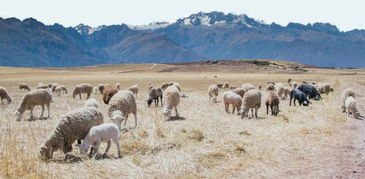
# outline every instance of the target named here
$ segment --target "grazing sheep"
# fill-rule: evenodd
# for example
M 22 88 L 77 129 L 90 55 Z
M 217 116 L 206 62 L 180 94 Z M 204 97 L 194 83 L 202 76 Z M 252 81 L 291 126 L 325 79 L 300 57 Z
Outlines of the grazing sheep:
M 92 155 L 97 154 L 99 149 L 100 143 L 105 141 L 106 143 L 107 141 L 107 146 L 104 154 L 105 156 L 108 152 L 111 146 L 111 142 L 113 139 L 113 141 L 116 145 L 118 153 L 118 157 L 120 158 L 122 157 L 120 149 L 119 138 L 119 130 L 117 126 L 115 124 L 111 123 L 107 123 L 92 127 L 91 128 L 87 135 L 83 141 L 80 145 L 78 145 L 81 154 L 86 154 L 90 146 L 92 146 Z
M 265 101 L 265 104 L 267 109 L 267 113 L 268 115 L 269 108 L 269 106 L 271 110 L 271 114 L 276 116 L 278 114 L 279 110 L 279 101 L 280 103 L 279 97 L 273 90 L 269 90 L 268 93 L 267 97 Z
M 349 115 L 352 114 L 353 118 L 357 118 L 359 117 L 359 113 L 357 108 L 356 105 L 356 101 L 354 97 L 350 96 L 348 96 L 345 101 L 345 105 L 347 116 L 351 116 Z
M 65 94 L 69 94 L 68 93 L 66 86 L 62 85 L 57 85 L 61 87 L 59 88 L 61 88 L 63 93 Z
M 312 85 L 308 84 L 302 84 L 300 85 L 296 88 L 306 94 L 306 96 L 310 99 L 320 100 L 322 99 L 320 94 L 318 90 Z
M 236 86 L 232 85 L 230 87 L 231 90 L 238 88 Z
M 135 96 L 137 99 L 139 89 L 138 86 L 139 85 L 133 85 L 129 87 L 128 90 L 130 90 Z
M 103 90 L 103 100 L 105 104 L 108 104 L 110 100 L 113 96 L 114 95 L 119 91 L 115 89 L 110 86 L 106 86 Z
M 61 86 L 58 86 L 56 87 L 54 92 L 55 92 L 57 96 L 61 96 L 62 92 L 62 90 Z
M 103 114 L 97 109 L 93 107 L 83 107 L 69 112 L 62 116 L 58 123 L 54 132 L 41 148 L 40 152 L 42 159 L 51 159 L 54 152 L 60 149 L 64 154 L 72 151 L 72 145 L 77 139 L 79 144 L 87 135 L 91 127 L 99 125 L 103 123 Z
M 285 93 L 285 88 L 283 84 L 282 83 L 278 83 L 275 85 L 276 91 L 278 95 L 281 99 L 284 99 Z
M 79 95 L 80 100 L 81 98 L 81 94 L 83 93 L 87 94 L 87 99 L 89 99 L 93 89 L 91 85 L 86 83 L 82 83 L 84 84 L 80 84 L 76 86 L 75 87 L 75 88 L 73 92 L 73 98 L 75 98 L 77 94 L 78 95 Z
M 171 113 L 172 109 L 176 109 L 175 110 L 176 117 L 179 117 L 179 114 L 177 108 L 180 102 L 180 96 L 179 91 L 176 86 L 173 85 L 166 88 L 166 89 L 163 93 L 164 101 L 163 99 L 164 105 L 163 113 L 165 120 L 169 120 L 171 117 Z
M 20 90 L 31 91 L 31 90 L 28 84 L 24 83 L 20 83 L 19 86 L 19 88 Z
M 37 89 L 46 89 L 50 88 L 49 85 L 41 83 L 40 82 L 36 88 Z
M 266 87 L 266 91 L 275 90 L 275 87 L 273 83 L 268 83 Z
M 289 99 L 290 97 L 290 89 L 288 87 L 284 87 L 284 99 Z
M 99 93 L 98 92 L 98 87 L 94 87 L 93 92 L 95 94 Z
M 343 112 L 346 112 L 345 102 L 347 98 L 347 97 L 351 96 L 355 99 L 356 98 L 355 93 L 351 88 L 346 88 L 343 92 L 341 96 L 342 102 L 341 108 L 343 109 Z
M 296 99 L 299 103 L 299 105 L 308 106 L 311 102 L 308 100 L 306 94 L 301 91 L 295 88 L 293 88 L 290 93 L 290 101 L 289 105 L 291 106 L 292 101 L 294 98 L 294 106 L 296 106 L 295 100 L 296 102 Z
M 321 94 L 325 94 L 328 95 L 329 93 L 334 91 L 330 84 L 328 83 L 324 83 L 322 84 L 316 84 L 316 85 L 318 89 Z
M 146 101 L 148 105 L 149 108 L 153 101 L 155 102 L 155 106 L 158 106 L 159 102 L 160 99 L 161 105 L 162 106 L 163 106 L 162 101 L 163 96 L 163 92 L 161 88 L 159 87 L 152 87 L 149 91 L 148 99 Z
M 242 98 L 245 93 L 245 90 L 241 88 L 237 88 L 231 91 L 237 94 Z
M 212 100 L 215 104 L 217 101 L 218 92 L 219 90 L 217 85 L 215 84 L 213 84 L 209 86 L 208 90 L 209 102 L 212 98 Z
M 99 109 L 100 104 L 96 99 L 92 98 L 91 98 L 87 100 L 84 105 L 86 107 L 93 107 Z
M 57 83 L 53 83 L 51 86 L 51 90 L 53 94 L 54 93 L 56 88 L 58 85 Z
M 135 120 L 135 127 L 137 127 L 137 107 L 135 98 L 132 92 L 128 90 L 120 90 L 122 91 L 118 91 L 114 96 L 113 95 L 109 102 L 108 114 L 111 119 L 115 125 L 116 124 L 121 130 L 121 124 L 124 120 L 124 126 L 125 126 L 128 119 L 128 114 L 133 113 Z
M 98 89 L 101 95 L 102 93 L 103 95 L 103 90 L 105 89 L 105 85 L 104 84 L 100 84 L 98 85 Z
M 261 95 L 260 90 L 256 89 L 252 89 L 254 90 L 250 90 L 244 94 L 243 99 L 243 101 L 241 109 L 241 119 L 243 119 L 246 115 L 247 117 L 250 109 L 251 109 L 252 116 L 253 118 L 254 114 L 253 110 L 255 110 L 255 117 L 257 118 L 258 109 L 261 107 Z
M 4 87 L 0 86 L 0 96 L 2 104 L 4 104 L 3 100 L 6 99 L 9 105 L 12 101 L 12 100 L 7 91 Z
M 229 87 L 229 83 L 227 82 L 225 82 L 223 86 L 224 89 L 228 89 Z
M 236 113 L 235 112 L 235 109 L 237 109 L 238 116 L 241 108 L 242 103 L 242 99 L 239 95 L 234 92 L 230 91 L 226 91 L 223 95 L 223 101 L 225 108 L 225 112 L 229 114 L 230 114 L 229 110 L 229 106 L 232 105 L 232 114 Z
M 16 113 L 17 117 L 17 119 L 19 122 L 21 118 L 23 113 L 26 111 L 24 110 L 30 110 L 31 116 L 30 114 L 30 119 L 33 119 L 33 110 L 36 105 L 40 105 L 42 106 L 42 110 L 40 118 L 44 117 L 43 116 L 44 110 L 44 106 L 46 105 L 48 111 L 48 115 L 47 118 L 51 117 L 50 116 L 50 103 L 53 102 L 52 99 L 52 95 L 50 91 L 46 89 L 38 89 L 31 91 L 24 95 L 22 99 L 21 100 L 20 104 L 17 109 Z
M 121 91 L 120 83 L 116 83 L 115 89 L 119 91 L 120 89 Z
M 245 92 L 245 93 L 250 90 L 255 89 L 254 85 L 253 85 L 250 83 L 244 83 L 244 85 L 243 83 L 241 87 Z
M 223 89 L 223 83 L 219 83 L 217 84 L 218 88 Z

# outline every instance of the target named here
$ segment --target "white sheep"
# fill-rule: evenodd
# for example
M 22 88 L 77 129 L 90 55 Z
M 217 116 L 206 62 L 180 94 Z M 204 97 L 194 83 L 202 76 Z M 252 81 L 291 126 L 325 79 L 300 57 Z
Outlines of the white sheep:
M 17 120 L 19 121 L 21 119 L 22 115 L 25 111 L 26 110 L 30 110 L 30 119 L 33 119 L 33 110 L 36 105 L 40 105 L 42 106 L 42 110 L 40 118 L 44 117 L 43 116 L 45 106 L 46 106 L 48 111 L 48 115 L 47 118 L 51 117 L 50 116 L 50 103 L 54 101 L 52 101 L 52 96 L 50 91 L 46 89 L 37 89 L 32 91 L 31 91 L 24 95 L 22 99 L 21 98 L 21 102 L 17 109 L 16 114 L 18 116 Z
M 345 101 L 345 105 L 347 116 L 351 116 L 349 115 L 352 114 L 353 118 L 358 118 L 359 116 L 360 115 L 358 110 L 356 106 L 356 101 L 354 97 L 350 96 L 348 96 Z
M 107 146 L 104 154 L 105 156 L 108 152 L 111 146 L 111 142 L 113 139 L 113 141 L 116 145 L 118 153 L 118 157 L 120 158 L 122 157 L 120 149 L 119 136 L 119 131 L 118 126 L 112 123 L 107 123 L 92 127 L 91 128 L 87 135 L 83 141 L 80 145 L 78 145 L 81 154 L 86 154 L 90 146 L 92 146 L 92 155 L 98 153 L 99 147 L 101 142 L 107 142 Z
M 94 87 L 93 92 L 95 94 L 99 93 L 98 92 L 98 87 Z
M 61 86 L 58 85 L 55 89 L 54 92 L 55 92 L 57 96 L 61 96 L 62 92 L 62 90 Z
M 67 113 L 61 117 L 58 123 L 54 132 L 41 148 L 40 151 L 41 157 L 44 159 L 51 159 L 54 152 L 60 149 L 64 154 L 72 151 L 72 145 L 77 139 L 80 144 L 82 139 L 86 137 L 91 127 L 99 125 L 103 123 L 103 114 L 97 109 L 93 107 L 82 107 Z
M 98 109 L 100 105 L 100 104 L 96 99 L 92 98 L 91 98 L 87 100 L 84 105 L 86 107 L 94 107 Z
M 177 108 L 180 102 L 180 96 L 179 91 L 176 86 L 172 85 L 172 86 L 167 87 L 165 91 L 163 93 L 163 99 L 164 105 L 163 114 L 165 118 L 165 120 L 169 120 L 171 117 L 171 113 L 172 109 L 176 109 L 175 110 L 176 117 L 179 117 L 179 114 Z
M 135 96 L 137 99 L 139 89 L 138 86 L 139 85 L 133 85 L 129 87 L 128 90 L 130 90 Z
M 171 85 L 174 86 L 178 89 L 179 92 L 181 92 L 181 87 L 179 83 L 175 82 Z
M 2 104 L 4 104 L 3 100 L 6 99 L 9 105 L 12 101 L 12 100 L 7 91 L 4 87 L 0 86 L 0 97 Z
M 324 94 L 328 95 L 329 93 L 334 91 L 330 84 L 328 83 L 323 83 L 321 84 L 317 84 L 315 85 L 320 93 L 323 94 Z
M 80 84 L 76 86 L 75 87 L 75 88 L 73 92 L 73 98 L 75 98 L 77 94 L 78 95 L 79 95 L 80 100 L 81 98 L 81 94 L 83 93 L 87 94 L 87 99 L 89 99 L 93 89 L 91 85 L 86 83 L 82 83 L 84 84 Z
M 223 95 L 223 101 L 225 108 L 225 112 L 229 114 L 230 114 L 229 110 L 229 106 L 232 105 L 232 114 L 236 113 L 235 112 L 235 109 L 237 109 L 237 113 L 239 114 L 242 103 L 242 99 L 239 95 L 234 92 L 230 91 L 226 91 Z
M 121 128 L 121 124 L 124 120 L 124 126 L 125 126 L 128 119 L 128 114 L 133 113 L 135 120 L 135 128 L 137 125 L 137 107 L 135 98 L 132 92 L 128 90 L 122 90 L 113 95 L 109 102 L 108 114 L 111 119 L 113 123 L 117 125 L 120 130 Z
M 218 92 L 219 90 L 217 85 L 215 84 L 213 84 L 209 86 L 208 90 L 209 102 L 212 98 L 212 100 L 215 104 L 217 101 Z
M 342 102 L 341 108 L 343 109 L 343 112 L 346 112 L 345 102 L 347 98 L 347 97 L 351 96 L 355 99 L 356 99 L 355 92 L 350 88 L 345 88 L 347 89 L 343 89 L 345 90 L 343 91 L 341 96 Z
M 244 85 L 243 83 L 241 87 L 245 92 L 245 93 L 250 90 L 255 89 L 254 85 L 253 85 L 250 83 L 244 83 Z
M 46 89 L 50 88 L 49 85 L 41 83 L 40 82 L 36 88 L 37 89 Z
M 278 83 L 275 85 L 276 91 L 276 92 L 278 95 L 282 100 L 285 99 L 285 87 L 282 83 Z
M 259 90 L 255 89 L 254 90 L 250 90 L 244 94 L 243 99 L 242 107 L 241 112 L 241 116 L 242 120 L 246 115 L 248 115 L 249 110 L 251 109 L 252 114 L 252 118 L 254 116 L 253 111 L 254 109 L 255 111 L 255 116 L 257 119 L 257 114 L 258 110 L 261 106 L 261 94 Z

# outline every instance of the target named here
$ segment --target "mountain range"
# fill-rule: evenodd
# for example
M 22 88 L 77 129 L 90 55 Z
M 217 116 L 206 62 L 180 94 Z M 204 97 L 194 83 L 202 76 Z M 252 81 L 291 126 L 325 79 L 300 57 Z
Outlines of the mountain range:
M 0 18 L 0 65 L 5 66 L 42 67 L 63 67 L 121 63 L 171 63 L 196 61 L 212 59 L 216 60 L 233 59 L 269 59 L 290 61 L 324 67 L 365 67 L 365 30 L 340 31 L 336 26 L 328 23 L 317 23 L 304 25 L 297 23 L 289 23 L 286 27 L 274 23 L 268 24 L 244 15 L 227 14 L 220 12 L 205 13 L 201 12 L 178 20 L 174 23 L 162 22 L 155 22 L 147 25 L 135 26 L 125 24 L 94 27 L 82 24 L 75 27 L 65 27 L 59 24 L 46 25 L 32 18 L 21 20 L 14 18 Z

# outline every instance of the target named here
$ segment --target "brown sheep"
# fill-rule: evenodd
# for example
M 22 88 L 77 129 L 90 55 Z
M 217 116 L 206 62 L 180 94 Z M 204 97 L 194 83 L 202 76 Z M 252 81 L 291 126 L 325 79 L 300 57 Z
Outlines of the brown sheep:
M 2 104 L 4 104 L 3 99 L 6 99 L 8 102 L 9 105 L 12 101 L 11 97 L 9 96 L 7 90 L 3 87 L 0 86 L 0 97 Z
M 265 101 L 266 106 L 267 110 L 267 114 L 268 114 L 269 108 L 269 106 L 271 110 L 271 114 L 276 116 L 278 114 L 279 110 L 279 97 L 273 90 L 269 90 L 268 93 L 268 95 Z
M 103 90 L 103 100 L 105 104 L 109 104 L 110 99 L 119 91 L 110 86 L 106 86 Z
M 24 83 L 20 83 L 19 86 L 19 88 L 20 90 L 31 91 L 31 90 L 28 84 Z

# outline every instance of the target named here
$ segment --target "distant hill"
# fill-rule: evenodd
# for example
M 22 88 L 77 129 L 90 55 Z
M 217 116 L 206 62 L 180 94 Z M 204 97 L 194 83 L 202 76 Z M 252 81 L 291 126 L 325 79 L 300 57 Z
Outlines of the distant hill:
M 124 24 L 107 26 L 100 26 L 95 28 L 82 24 L 75 27 L 64 27 L 60 24 L 46 25 L 32 18 L 21 21 L 15 18 L 0 19 L 0 65 L 6 66 L 49 67 L 61 67 L 121 63 L 169 63 L 188 62 L 212 59 L 216 60 L 235 59 L 267 59 L 291 61 L 300 63 L 326 67 L 365 67 L 365 30 L 355 30 L 344 32 L 340 31 L 336 26 L 326 23 L 317 23 L 304 25 L 296 23 L 290 23 L 286 26 L 281 26 L 277 24 L 267 24 L 244 15 L 225 14 L 221 12 L 215 12 L 205 13 L 201 12 L 185 18 L 178 19 L 175 23 L 157 22 L 141 26 L 129 26 Z

